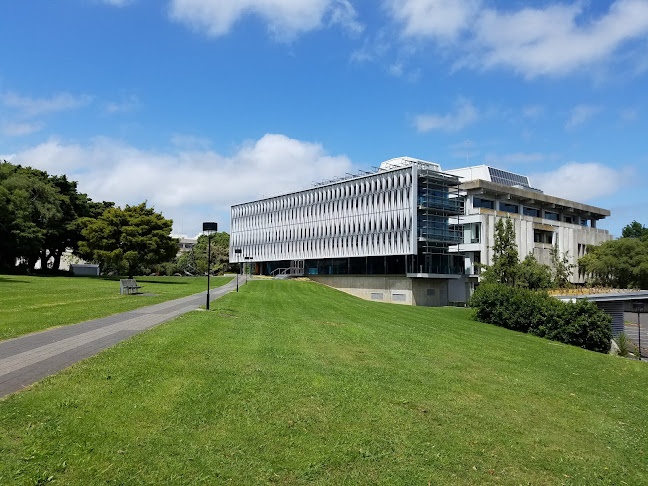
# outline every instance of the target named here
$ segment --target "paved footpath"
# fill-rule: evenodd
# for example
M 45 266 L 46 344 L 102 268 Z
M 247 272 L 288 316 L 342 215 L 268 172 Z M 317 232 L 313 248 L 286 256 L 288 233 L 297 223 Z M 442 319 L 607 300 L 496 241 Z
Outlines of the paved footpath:
M 34 333 L 0 342 L 0 397 L 20 390 L 43 378 L 56 373 L 81 360 L 94 355 L 103 350 L 132 336 L 193 310 L 206 303 L 206 291 L 186 297 L 102 318 Z M 236 278 L 226 285 L 210 290 L 210 301 L 218 298 L 236 288 Z M 132 298 L 146 298 L 141 295 Z

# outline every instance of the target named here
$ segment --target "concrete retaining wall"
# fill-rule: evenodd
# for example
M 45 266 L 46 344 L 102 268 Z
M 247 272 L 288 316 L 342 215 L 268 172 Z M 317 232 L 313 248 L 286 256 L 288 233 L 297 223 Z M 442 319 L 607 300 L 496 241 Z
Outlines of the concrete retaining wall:
M 366 300 L 380 301 L 399 304 L 435 307 L 449 305 L 449 285 L 452 284 L 451 292 L 453 299 L 458 299 L 462 296 L 466 296 L 467 282 L 463 279 L 455 279 L 451 282 L 447 279 L 421 278 L 414 278 L 394 276 L 374 276 L 314 275 L 308 277 L 312 280 Z

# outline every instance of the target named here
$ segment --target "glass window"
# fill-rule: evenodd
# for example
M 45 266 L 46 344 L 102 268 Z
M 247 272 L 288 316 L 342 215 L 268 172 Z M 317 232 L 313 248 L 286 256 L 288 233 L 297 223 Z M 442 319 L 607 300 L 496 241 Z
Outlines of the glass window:
M 569 223 L 573 223 L 573 218 L 570 216 L 564 216 L 564 222 Z
M 476 197 L 473 197 L 473 207 L 475 208 L 479 208 L 494 209 L 494 201 L 489 200 Z
M 518 213 L 520 208 L 516 205 L 511 204 L 502 202 L 501 203 L 500 201 L 499 206 L 500 211 L 502 211 L 512 213 Z
M 551 212 L 549 211 L 545 211 L 545 219 L 557 221 L 559 220 L 559 216 L 558 213 Z
M 536 217 L 540 217 L 540 211 L 537 209 L 528 207 L 524 207 L 523 210 L 523 214 L 529 216 Z

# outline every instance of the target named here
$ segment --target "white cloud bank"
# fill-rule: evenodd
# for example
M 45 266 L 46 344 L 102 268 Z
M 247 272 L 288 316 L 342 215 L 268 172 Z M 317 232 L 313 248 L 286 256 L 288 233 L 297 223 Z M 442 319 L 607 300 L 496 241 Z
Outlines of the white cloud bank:
M 86 193 L 95 201 L 109 200 L 121 205 L 138 203 L 146 200 L 167 216 L 174 218 L 175 232 L 180 232 L 179 222 L 183 221 L 197 233 L 202 215 L 228 214 L 231 205 L 275 193 L 307 187 L 313 182 L 340 176 L 352 170 L 351 161 L 345 156 L 330 156 L 321 144 L 296 140 L 280 134 L 267 134 L 258 140 L 244 143 L 233 156 L 225 156 L 208 149 L 178 149 L 167 152 L 144 150 L 108 138 L 96 138 L 89 145 L 69 144 L 54 139 L 12 155 L 0 156 L 12 162 L 35 167 L 56 174 L 65 173 L 70 179 L 79 181 L 79 190 Z M 230 222 L 228 217 L 221 227 L 227 228 Z
M 616 170 L 599 163 L 584 163 L 570 162 L 553 171 L 529 175 L 532 186 L 542 189 L 547 194 L 581 202 L 587 202 L 601 197 L 613 195 L 626 185 L 631 177 L 631 171 L 627 169 Z
M 222 36 L 229 33 L 234 24 L 246 15 L 254 15 L 260 18 L 266 23 L 271 34 L 279 41 L 289 41 L 301 34 L 321 28 L 326 25 L 339 25 L 352 32 L 359 32 L 363 28 L 357 20 L 357 14 L 349 0 L 222 0 L 218 1 L 208 0 L 171 0 L 169 12 L 172 19 L 189 26 L 212 37 Z
M 608 11 L 597 17 L 588 11 L 589 2 L 577 2 L 570 4 L 552 4 L 536 8 L 530 7 L 506 11 L 486 7 L 484 1 L 474 0 L 463 2 L 452 0 L 384 0 L 387 10 L 400 26 L 404 37 L 435 41 L 444 49 L 453 48 L 447 54 L 459 57 L 457 65 L 481 69 L 500 67 L 511 69 L 529 78 L 544 75 L 561 76 L 581 68 L 610 60 L 622 45 L 632 40 L 644 38 L 648 35 L 648 0 L 617 0 L 612 3 Z

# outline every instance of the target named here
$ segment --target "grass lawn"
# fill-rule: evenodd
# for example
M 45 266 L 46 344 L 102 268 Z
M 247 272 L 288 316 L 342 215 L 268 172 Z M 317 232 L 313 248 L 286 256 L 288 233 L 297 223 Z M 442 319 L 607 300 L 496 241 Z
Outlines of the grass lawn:
M 256 281 L 213 302 L 212 312 L 193 312 L 146 332 L 0 402 L 0 484 L 36 484 L 50 480 L 55 484 L 332 484 L 648 484 L 648 365 L 603 355 L 471 321 L 467 310 L 455 308 L 419 308 L 363 301 L 310 282 Z
M 57 326 L 66 325 L 130 310 L 197 293 L 206 290 L 206 277 L 136 277 L 136 281 L 142 286 L 141 292 L 158 294 L 154 296 L 132 295 L 119 295 L 119 277 L 72 277 L 18 276 L 0 275 L 0 340 L 6 339 Z M 231 280 L 231 276 L 211 279 L 212 287 L 222 286 Z

